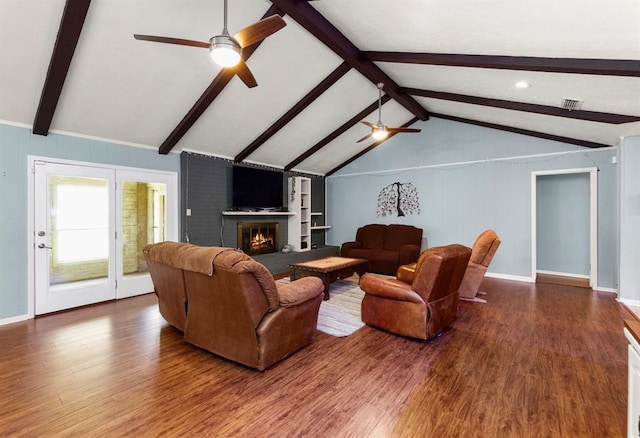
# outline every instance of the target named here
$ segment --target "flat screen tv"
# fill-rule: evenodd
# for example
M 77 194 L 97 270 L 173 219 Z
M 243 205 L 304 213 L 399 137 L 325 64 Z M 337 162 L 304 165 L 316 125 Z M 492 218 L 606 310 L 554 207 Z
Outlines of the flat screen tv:
M 269 170 L 251 167 L 233 166 L 232 189 L 232 207 L 236 210 L 282 210 L 283 206 L 283 186 L 284 175 L 282 171 Z

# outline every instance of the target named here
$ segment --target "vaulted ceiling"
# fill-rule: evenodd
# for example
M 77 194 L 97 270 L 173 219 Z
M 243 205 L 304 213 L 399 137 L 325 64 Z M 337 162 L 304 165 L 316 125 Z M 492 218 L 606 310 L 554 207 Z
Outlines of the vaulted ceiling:
M 232 70 L 217 67 L 202 48 L 135 40 L 133 34 L 158 35 L 206 42 L 223 30 L 223 0 L 0 0 L 0 122 L 32 127 L 34 135 L 46 135 L 53 131 L 155 148 L 161 153 L 190 151 L 310 173 L 331 174 L 379 144 L 372 139 L 356 143 L 371 130 L 359 121 L 378 122 L 378 82 L 385 83 L 381 119 L 387 126 L 420 128 L 421 134 L 400 133 L 395 136 L 420 135 L 428 148 L 429 119 L 442 118 L 595 148 L 615 145 L 621 136 L 640 135 L 640 3 L 636 0 L 540 0 L 534 1 L 488 0 L 480 2 L 465 0 L 349 0 L 228 0 L 228 27 L 231 34 L 273 13 L 282 16 L 287 26 L 258 44 L 245 48 L 242 55 L 259 85 L 249 89 Z M 531 87 L 515 88 L 517 81 L 526 81 Z M 575 100 L 576 108 L 564 107 Z

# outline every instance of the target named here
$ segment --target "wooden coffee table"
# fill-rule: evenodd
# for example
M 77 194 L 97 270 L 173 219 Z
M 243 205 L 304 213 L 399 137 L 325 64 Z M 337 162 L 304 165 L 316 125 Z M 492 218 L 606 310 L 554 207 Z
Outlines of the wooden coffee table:
M 324 300 L 330 299 L 329 291 L 330 283 L 334 282 L 340 279 L 347 278 L 356 273 L 361 277 L 365 272 L 367 263 L 366 259 L 349 258 L 339 257 L 329 257 L 290 265 L 290 275 L 291 281 L 308 276 L 313 276 L 321 278 L 324 284 Z

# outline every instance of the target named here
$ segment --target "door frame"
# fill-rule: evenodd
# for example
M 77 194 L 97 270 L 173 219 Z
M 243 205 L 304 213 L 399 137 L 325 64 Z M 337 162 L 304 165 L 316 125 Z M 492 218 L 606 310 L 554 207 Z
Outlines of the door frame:
M 160 174 L 168 177 L 174 181 L 167 189 L 167 198 L 172 197 L 175 201 L 171 210 L 167 205 L 167 237 L 178 241 L 179 235 L 179 201 L 178 172 L 143 168 L 114 165 L 85 161 L 71 160 L 40 156 L 28 155 L 27 178 L 27 245 L 28 249 L 27 254 L 27 319 L 35 318 L 35 258 L 34 254 L 35 244 L 35 162 L 42 161 L 53 164 L 71 165 L 103 168 L 118 171 L 123 171 Z
M 585 173 L 589 175 L 589 231 L 590 238 L 589 247 L 589 258 L 590 262 L 589 273 L 589 284 L 592 289 L 597 289 L 598 282 L 597 279 L 598 266 L 597 217 L 598 195 L 597 190 L 598 186 L 597 181 L 597 174 L 598 170 L 595 166 L 588 168 L 564 169 L 540 171 L 532 171 L 531 176 L 531 243 L 532 281 L 535 282 L 537 274 L 537 180 L 538 176 L 575 174 L 581 173 Z

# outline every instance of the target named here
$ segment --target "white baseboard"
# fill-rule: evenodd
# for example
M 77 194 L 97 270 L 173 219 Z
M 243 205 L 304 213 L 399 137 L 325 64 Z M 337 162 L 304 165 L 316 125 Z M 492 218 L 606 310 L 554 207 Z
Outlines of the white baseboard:
M 499 274 L 487 272 L 485 274 L 486 277 L 525 282 L 532 283 L 536 280 L 530 277 L 509 275 L 507 274 Z M 601 287 L 598 286 L 591 288 L 600 292 L 604 292 L 617 294 L 618 293 L 617 289 L 613 288 Z M 581 277 L 574 274 L 572 275 L 576 277 Z M 632 302 L 635 300 L 625 300 L 628 301 Z M 636 305 L 640 306 L 640 304 L 631 304 Z M 640 301 L 636 302 L 640 303 Z
M 488 272 L 486 272 L 485 275 L 487 277 L 499 279 L 510 280 L 524 282 L 533 283 L 534 281 L 535 280 L 530 277 L 520 276 L 511 275 L 507 274 L 500 274 Z
M 31 318 L 28 314 L 24 314 L 26 315 L 20 315 L 18 316 L 1 319 L 0 320 L 0 325 L 4 325 L 27 320 Z
M 537 273 L 542 274 L 558 276 L 565 277 L 573 278 L 588 279 L 589 275 L 578 274 L 552 271 L 538 270 Z
M 618 298 L 618 301 L 630 306 L 640 307 L 640 300 L 635 300 L 623 298 Z

